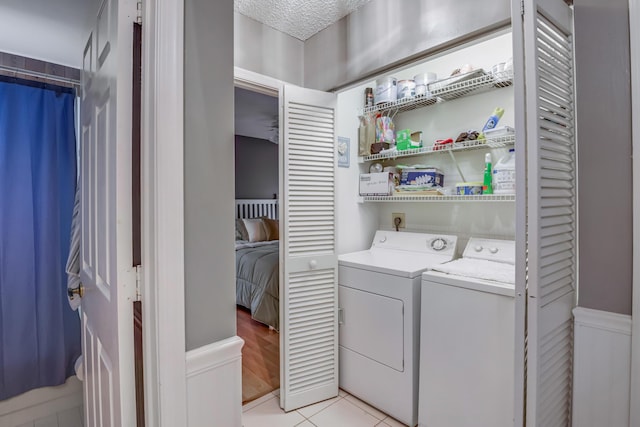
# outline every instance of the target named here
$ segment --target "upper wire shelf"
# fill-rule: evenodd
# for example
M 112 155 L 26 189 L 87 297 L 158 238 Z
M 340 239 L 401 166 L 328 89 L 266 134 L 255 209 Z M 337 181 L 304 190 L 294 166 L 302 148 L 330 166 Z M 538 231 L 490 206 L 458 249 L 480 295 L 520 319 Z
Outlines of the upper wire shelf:
M 428 95 L 423 95 L 412 97 L 403 98 L 393 102 L 385 103 L 363 108 L 359 110 L 359 115 L 367 115 L 377 113 L 391 115 L 416 109 L 459 98 L 513 85 L 513 70 L 491 73 L 487 73 L 481 69 L 461 75 L 457 75 L 433 82 L 428 85 Z

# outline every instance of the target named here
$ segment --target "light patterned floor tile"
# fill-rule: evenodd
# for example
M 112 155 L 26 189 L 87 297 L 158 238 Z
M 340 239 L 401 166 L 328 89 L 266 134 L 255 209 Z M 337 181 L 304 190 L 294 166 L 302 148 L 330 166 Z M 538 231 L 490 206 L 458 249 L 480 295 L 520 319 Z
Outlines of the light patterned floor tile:
M 269 393 L 259 398 L 245 404 L 242 408 L 243 413 L 272 399 L 276 399 L 276 397 L 271 393 Z
M 296 426 L 297 427 L 317 427 L 314 424 L 307 420 L 304 421 Z
M 373 427 L 381 421 L 345 399 L 340 400 L 309 419 L 316 427 Z
M 34 423 L 35 427 L 58 427 L 58 423 L 57 416 L 58 415 L 54 414 L 35 421 Z
M 57 414 L 58 426 L 63 427 L 83 427 L 82 414 L 82 407 L 77 407 L 66 411 L 61 412 Z
M 391 427 L 391 426 L 383 421 L 380 422 L 380 423 L 375 426 L 377 427 Z
M 340 397 L 344 397 L 348 395 L 349 394 L 345 391 L 341 389 L 339 389 L 339 395 Z
M 334 398 L 330 399 L 314 404 L 296 410 L 306 418 L 310 418 L 314 415 L 340 400 L 343 398 L 339 396 Z
M 280 408 L 278 399 L 272 396 L 272 398 L 266 402 L 252 408 L 243 413 L 242 418 L 244 427 L 293 427 L 305 421 L 304 417 L 295 411 L 286 413 Z
M 280 390 L 279 388 L 277 389 L 272 391 L 272 394 L 279 397 L 280 395 Z
M 383 419 L 387 418 L 387 415 L 375 408 L 371 406 L 352 395 L 347 395 L 345 399 L 356 406 L 370 414 L 379 420 L 383 420 Z
M 395 419 L 391 417 L 386 417 L 380 425 L 386 427 L 386 426 L 393 427 L 407 427 L 406 425 Z

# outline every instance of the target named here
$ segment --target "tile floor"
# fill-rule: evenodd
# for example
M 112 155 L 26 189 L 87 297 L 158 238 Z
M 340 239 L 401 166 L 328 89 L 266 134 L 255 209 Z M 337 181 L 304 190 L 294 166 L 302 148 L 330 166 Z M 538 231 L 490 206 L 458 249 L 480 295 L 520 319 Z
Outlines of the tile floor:
M 83 427 L 83 406 L 78 407 L 74 408 L 54 414 L 37 420 L 16 427 Z
M 279 389 L 243 406 L 243 427 L 361 427 L 404 427 L 406 426 L 358 399 L 341 390 L 338 397 L 286 413 L 279 407 Z

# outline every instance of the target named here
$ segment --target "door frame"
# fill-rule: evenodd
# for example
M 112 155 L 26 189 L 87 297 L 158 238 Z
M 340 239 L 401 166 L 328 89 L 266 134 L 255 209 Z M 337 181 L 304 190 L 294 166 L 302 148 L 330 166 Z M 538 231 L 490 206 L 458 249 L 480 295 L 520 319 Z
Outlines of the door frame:
M 282 89 L 285 82 L 268 76 L 257 73 L 235 66 L 234 69 L 234 86 L 244 89 L 280 98 Z
M 140 283 L 143 306 L 143 326 L 145 418 L 147 426 L 169 427 L 187 425 L 184 255 L 184 119 L 184 0 L 156 0 L 143 2 L 142 133 L 142 264 Z
M 640 0 L 629 0 L 630 48 L 632 111 L 632 177 L 633 199 L 632 203 L 633 211 L 633 248 L 632 260 L 634 268 L 632 274 L 632 323 L 631 350 L 630 425 L 640 425 L 640 407 L 632 403 L 640 401 L 640 333 L 636 333 L 640 330 L 640 267 L 640 218 L 640 195 L 636 193 L 640 187 L 640 156 L 636 155 L 640 152 L 640 119 L 637 115 L 640 111 L 640 56 L 636 53 L 640 47 L 640 30 L 637 26 L 637 22 L 640 22 Z

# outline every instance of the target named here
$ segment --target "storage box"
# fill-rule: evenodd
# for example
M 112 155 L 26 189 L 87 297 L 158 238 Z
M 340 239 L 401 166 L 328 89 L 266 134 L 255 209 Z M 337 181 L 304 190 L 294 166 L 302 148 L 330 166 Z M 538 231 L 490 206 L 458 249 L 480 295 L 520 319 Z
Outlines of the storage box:
M 441 171 L 436 168 L 429 168 L 427 169 L 403 169 L 401 176 L 401 185 L 415 185 L 420 186 L 443 187 L 444 183 L 444 177 Z
M 456 184 L 456 195 L 481 195 L 483 192 L 483 182 L 462 182 Z
M 394 185 L 393 172 L 382 172 L 376 173 L 360 174 L 359 193 L 362 196 L 388 196 L 393 194 L 395 186 Z
M 409 150 L 413 149 L 422 148 L 422 139 L 421 141 L 422 131 L 413 132 L 409 129 L 403 129 L 405 130 L 398 131 L 396 135 L 396 146 L 399 151 Z

